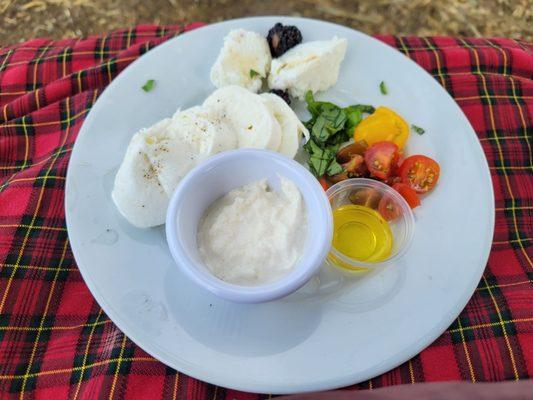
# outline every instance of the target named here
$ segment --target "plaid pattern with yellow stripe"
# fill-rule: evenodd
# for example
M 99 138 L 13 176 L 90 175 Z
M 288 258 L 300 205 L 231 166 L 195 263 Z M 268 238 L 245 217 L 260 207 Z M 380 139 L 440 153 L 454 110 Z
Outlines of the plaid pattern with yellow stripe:
M 247 394 L 212 386 L 178 373 L 153 359 L 124 336 L 94 301 L 79 273 L 68 244 L 63 205 L 66 168 L 72 147 L 83 120 L 101 92 L 127 65 L 154 46 L 196 25 L 163 27 L 142 26 L 84 40 L 70 39 L 55 42 L 39 39 L 0 49 L 0 398 L 74 398 L 266 399 L 271 396 Z M 375 379 L 356 385 L 352 389 L 370 389 L 394 384 L 449 380 L 488 381 L 527 379 L 533 375 L 533 275 L 532 253 L 533 167 L 531 146 L 533 111 L 533 57 L 531 44 L 507 39 L 460 39 L 445 37 L 400 37 L 384 36 L 379 39 L 396 48 L 426 69 L 455 98 L 476 130 L 490 165 L 496 202 L 496 224 L 492 251 L 484 275 L 469 304 L 448 330 L 428 348 L 403 365 Z

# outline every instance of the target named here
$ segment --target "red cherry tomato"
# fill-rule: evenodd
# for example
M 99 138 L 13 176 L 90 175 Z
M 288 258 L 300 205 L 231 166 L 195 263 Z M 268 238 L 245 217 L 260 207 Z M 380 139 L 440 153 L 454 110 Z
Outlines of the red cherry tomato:
M 325 177 L 320 177 L 322 178 L 318 178 L 318 180 L 320 184 L 324 190 L 325 191 L 327 191 L 328 190 L 330 186 Z
M 405 159 L 405 155 L 403 150 L 399 150 L 398 155 L 398 159 L 397 157 L 396 163 L 393 169 L 391 174 L 393 177 L 397 177 L 399 179 L 396 181 L 400 182 L 401 180 L 401 178 L 399 176 L 401 166 L 403 163 Z
M 387 141 L 382 141 L 374 144 L 367 149 L 365 153 L 365 162 L 371 174 L 375 177 L 384 180 L 388 178 L 393 170 L 398 158 L 398 147 L 395 143 Z
M 396 202 L 389 196 L 384 195 L 381 199 L 378 206 L 378 211 L 382 216 L 385 220 L 389 221 L 393 220 L 398 217 L 401 213 L 400 209 Z
M 401 178 L 398 176 L 393 175 L 383 181 L 385 183 L 390 186 L 392 186 L 397 183 L 401 183 Z
M 404 160 L 400 168 L 400 174 L 403 183 L 405 183 L 418 193 L 425 193 L 433 189 L 439 179 L 440 169 L 439 164 L 431 158 L 421 155 L 413 155 Z
M 341 148 L 336 154 L 337 160 L 340 164 L 346 163 L 352 159 L 354 155 L 358 155 L 363 156 L 369 145 L 364 141 L 358 141 L 360 142 L 355 142 L 346 146 Z
M 418 207 L 421 203 L 418 194 L 409 186 L 403 183 L 395 183 L 392 187 L 406 200 L 411 209 Z
M 355 205 L 360 205 L 368 207 L 373 209 L 377 209 L 380 200 L 382 196 L 377 190 L 370 188 L 363 188 L 356 190 L 352 191 L 349 196 L 349 200 Z
M 361 177 L 365 176 L 368 172 L 363 156 L 356 154 L 354 154 L 348 162 L 341 164 L 343 168 L 347 173 L 349 177 Z

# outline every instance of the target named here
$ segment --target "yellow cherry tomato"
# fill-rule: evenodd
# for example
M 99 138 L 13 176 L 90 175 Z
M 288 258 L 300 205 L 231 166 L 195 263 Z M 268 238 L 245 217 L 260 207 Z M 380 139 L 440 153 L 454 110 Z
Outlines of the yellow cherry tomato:
M 409 136 L 409 127 L 406 121 L 399 115 L 391 109 L 382 106 L 377 108 L 374 113 L 361 121 L 356 127 L 354 131 L 354 138 L 355 142 L 363 140 L 367 142 L 369 146 L 377 142 L 384 141 L 389 141 L 393 142 L 402 150 Z

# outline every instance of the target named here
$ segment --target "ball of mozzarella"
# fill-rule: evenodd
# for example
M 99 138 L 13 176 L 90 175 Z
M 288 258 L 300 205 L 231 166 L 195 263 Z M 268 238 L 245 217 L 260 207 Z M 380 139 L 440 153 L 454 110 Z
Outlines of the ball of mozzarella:
M 288 51 L 280 57 L 272 60 L 268 82 L 269 87 L 273 89 L 288 90 L 291 95 L 298 98 L 303 99 L 307 91 L 311 90 L 313 93 L 326 90 L 332 86 L 337 82 L 341 62 L 344 59 L 347 47 L 347 39 L 335 37 L 328 41 L 315 41 L 303 43 L 296 46 Z
M 171 118 L 167 118 L 137 133 L 132 137 L 123 160 L 116 175 L 112 198 L 121 214 L 132 224 L 142 228 L 156 226 L 164 223 L 169 200 L 180 180 L 195 166 L 207 158 L 220 152 L 240 148 L 256 148 L 277 151 L 289 157 L 293 158 L 298 148 L 302 133 L 308 137 L 308 132 L 292 110 L 279 96 L 272 94 L 258 95 L 238 86 L 227 86 L 212 93 L 205 101 L 203 105 L 176 112 Z
M 179 111 L 171 118 L 167 118 L 135 134 L 132 138 L 116 176 L 112 194 L 112 198 L 121 214 L 132 224 L 142 228 L 164 224 L 170 197 L 180 180 L 195 166 L 206 158 L 219 152 L 235 148 L 237 139 L 233 132 L 226 126 L 216 122 L 202 107 L 194 107 L 183 111 Z
M 211 112 L 220 121 L 224 124 L 230 126 L 237 135 L 238 141 L 237 148 L 253 148 L 266 149 L 277 151 L 281 142 L 281 128 L 278 122 L 260 96 L 238 86 L 228 86 L 215 91 L 204 101 L 203 106 Z
M 241 29 L 231 31 L 224 39 L 224 44 L 211 70 L 211 80 L 214 85 L 219 88 L 230 85 L 237 85 L 248 89 L 253 92 L 258 92 L 262 85 L 262 78 L 266 78 L 270 68 L 271 56 L 267 40 L 262 36 L 255 32 L 248 31 Z
M 301 122 L 295 113 L 281 97 L 271 93 L 262 93 L 260 96 L 276 119 L 281 127 L 281 138 L 280 145 L 277 150 L 280 153 L 290 158 L 294 158 L 298 150 L 303 135 L 307 140 L 309 137 L 309 133 L 306 127 Z

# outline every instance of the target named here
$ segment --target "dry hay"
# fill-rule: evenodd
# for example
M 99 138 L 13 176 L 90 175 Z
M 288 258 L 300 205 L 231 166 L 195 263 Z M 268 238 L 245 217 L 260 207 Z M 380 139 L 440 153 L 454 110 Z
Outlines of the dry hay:
M 502 37 L 522 38 L 530 41 L 533 37 L 533 0 L 453 0 L 441 1 L 419 0 L 285 0 L 275 1 L 253 0 L 184 0 L 126 0 L 122 1 L 114 0 L 0 0 L 0 44 L 12 43 L 36 37 L 82 37 L 140 23 L 171 24 L 183 21 L 202 21 L 209 22 L 249 15 L 283 14 L 304 16 L 334 21 L 372 34 L 387 33 L 410 35 L 436 35 Z

